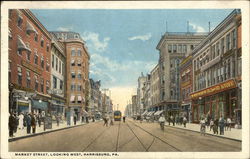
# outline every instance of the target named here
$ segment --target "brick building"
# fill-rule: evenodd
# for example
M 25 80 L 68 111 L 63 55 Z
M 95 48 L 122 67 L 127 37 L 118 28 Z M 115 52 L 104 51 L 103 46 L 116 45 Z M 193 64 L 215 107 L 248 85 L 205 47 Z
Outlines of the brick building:
M 34 112 L 48 111 L 49 105 L 50 94 L 48 92 L 50 88 L 50 67 L 51 55 L 50 50 L 51 42 L 51 38 L 49 33 L 46 29 L 40 22 L 32 13 L 30 10 L 22 9 L 10 9 L 9 12 L 9 69 L 10 103 L 10 111 L 25 112 L 36 111 Z

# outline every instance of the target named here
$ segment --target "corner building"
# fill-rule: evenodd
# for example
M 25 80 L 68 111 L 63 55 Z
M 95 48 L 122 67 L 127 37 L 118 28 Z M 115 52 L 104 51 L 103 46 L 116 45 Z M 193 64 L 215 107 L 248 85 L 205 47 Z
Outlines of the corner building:
M 239 46 L 241 39 L 241 29 L 240 31 L 241 23 L 241 15 L 240 10 L 235 10 L 227 16 L 194 50 L 192 53 L 193 57 L 192 66 L 193 64 L 193 92 L 191 95 L 193 110 L 193 122 L 198 122 L 201 118 L 206 117 L 214 119 L 219 119 L 221 116 L 225 118 L 231 117 L 233 123 L 241 124 L 241 52 L 241 46 Z
M 163 35 L 158 44 L 156 48 L 159 52 L 160 56 L 159 57 L 159 64 L 160 98 L 160 102 L 153 107 L 158 107 L 158 110 L 165 110 L 167 116 L 173 115 L 174 116 L 179 114 L 180 106 L 180 64 L 183 59 L 192 52 L 193 49 L 206 37 L 207 33 L 189 33 L 191 32 L 183 33 L 172 33 L 168 32 Z
M 9 106 L 10 112 L 14 111 L 20 113 L 32 112 L 39 113 L 44 112 L 44 113 L 49 111 L 50 99 L 51 97 L 49 92 L 51 83 L 50 77 L 51 73 L 50 65 L 51 59 L 51 54 L 50 50 L 51 46 L 51 38 L 49 33 L 46 29 L 40 22 L 33 14 L 30 10 L 26 9 L 10 9 L 9 12 L 9 78 L 9 95 L 10 101 Z
M 87 106 L 86 104 L 87 94 L 88 83 L 89 73 L 89 61 L 90 57 L 84 42 L 79 33 L 71 32 L 52 32 L 57 38 L 59 41 L 63 43 L 65 48 L 66 62 L 66 94 L 67 116 L 72 116 L 75 114 L 77 115 L 77 119 L 79 120 Z

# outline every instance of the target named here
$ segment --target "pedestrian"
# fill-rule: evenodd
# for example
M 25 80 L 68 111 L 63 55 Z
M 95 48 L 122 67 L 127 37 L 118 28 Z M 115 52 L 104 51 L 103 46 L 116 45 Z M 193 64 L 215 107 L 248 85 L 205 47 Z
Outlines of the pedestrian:
M 24 129 L 24 123 L 23 122 L 24 118 L 23 113 L 20 113 L 18 117 L 19 118 L 19 122 L 18 129 Z
M 187 119 L 184 115 L 183 120 L 183 124 L 186 129 L 186 127 Z
M 32 114 L 31 117 L 31 121 L 32 133 L 35 133 L 36 131 L 36 119 L 35 114 Z
M 224 131 L 225 121 L 222 115 L 221 116 L 219 120 L 219 121 L 220 135 L 224 135 Z
M 124 115 L 123 117 L 123 121 L 125 124 L 125 121 L 126 117 Z
M 86 123 L 89 123 L 89 116 L 86 116 Z
M 169 115 L 168 117 L 168 122 L 170 126 L 171 119 Z
M 171 114 L 171 120 L 174 127 L 175 125 L 175 119 Z
M 146 121 L 149 122 L 150 118 L 149 116 L 146 116 Z
M 17 131 L 17 127 L 19 126 L 19 118 L 16 113 L 14 113 L 15 121 L 14 133 L 18 132 Z
M 15 118 L 13 113 L 11 112 L 9 116 L 9 121 L 8 126 L 9 124 L 9 137 L 14 137 L 13 133 L 14 135 L 15 122 Z
M 111 117 L 110 120 L 110 126 L 114 125 L 113 121 L 113 117 Z
M 206 123 L 204 118 L 203 117 L 201 121 L 200 122 L 201 127 L 200 125 L 200 131 L 201 135 L 204 135 L 205 137 L 206 127 Z
M 24 127 L 27 127 L 27 123 L 26 122 L 28 115 L 27 111 L 24 115 L 24 117 L 23 124 L 24 122 Z
M 183 116 L 181 116 L 179 120 L 180 121 L 180 125 L 184 124 L 183 123 Z
M 218 136 L 218 119 L 216 118 L 214 122 L 213 129 L 214 134 L 217 134 Z
M 162 113 L 159 119 L 160 126 L 163 131 L 164 131 L 164 127 L 166 119 L 165 118 L 163 114 Z
M 60 118 L 60 114 L 58 113 L 56 117 L 57 126 L 59 126 Z
M 95 122 L 95 119 L 93 115 L 92 118 L 92 122 Z
M 175 117 L 175 122 L 177 126 L 179 123 L 179 116 L 177 114 Z
M 76 113 L 75 115 L 74 113 L 74 125 L 76 125 L 77 117 Z
M 31 128 L 31 116 L 30 112 L 27 116 L 26 121 L 27 130 L 27 134 L 30 134 Z
M 228 125 L 227 130 L 229 128 L 231 132 L 231 121 L 230 117 L 227 118 L 227 123 Z
M 213 119 L 210 119 L 210 132 L 212 128 L 213 131 L 214 122 Z

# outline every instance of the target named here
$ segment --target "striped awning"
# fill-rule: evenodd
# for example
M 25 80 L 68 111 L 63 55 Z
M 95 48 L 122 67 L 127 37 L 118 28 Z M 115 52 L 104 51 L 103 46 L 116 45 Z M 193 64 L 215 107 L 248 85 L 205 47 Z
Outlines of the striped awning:
M 82 97 L 80 96 L 78 96 L 78 101 L 82 101 Z
M 17 44 L 18 46 L 18 50 L 29 50 L 26 46 L 24 42 L 23 42 L 21 38 L 18 38 Z
M 71 103 L 73 101 L 75 101 L 75 96 L 73 94 L 70 98 Z
M 26 30 L 31 32 L 35 32 L 34 33 L 38 34 L 38 33 L 34 27 L 33 26 L 33 25 L 28 22 L 27 21 L 27 26 Z

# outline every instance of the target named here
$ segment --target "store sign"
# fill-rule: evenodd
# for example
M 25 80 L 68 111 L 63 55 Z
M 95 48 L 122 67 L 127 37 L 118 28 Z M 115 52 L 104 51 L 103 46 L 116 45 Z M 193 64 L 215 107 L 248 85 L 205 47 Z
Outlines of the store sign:
M 29 106 L 29 103 L 26 103 L 18 101 L 18 105 L 21 106 Z
M 25 61 L 22 60 L 22 65 L 27 68 L 35 72 L 40 75 L 42 74 L 42 70 Z
M 203 96 L 205 96 L 218 93 L 228 89 L 231 89 L 236 87 L 236 84 L 234 80 L 232 79 L 230 80 L 217 85 L 211 87 L 203 90 L 201 91 L 196 92 L 191 94 L 191 98 L 197 98 Z

